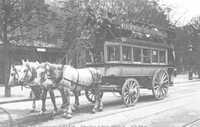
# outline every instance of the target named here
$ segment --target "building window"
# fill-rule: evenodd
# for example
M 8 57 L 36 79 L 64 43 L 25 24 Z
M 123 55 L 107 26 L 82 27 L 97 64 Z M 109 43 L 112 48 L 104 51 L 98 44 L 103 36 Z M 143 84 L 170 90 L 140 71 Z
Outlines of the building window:
M 143 63 L 151 63 L 151 50 L 149 49 L 143 49 Z
M 158 50 L 152 50 L 152 63 L 158 63 Z
M 161 63 L 166 63 L 166 52 L 164 51 L 159 51 L 159 56 L 160 60 L 159 58 L 160 62 Z
M 107 49 L 107 54 L 108 52 L 107 56 L 108 54 L 108 61 L 120 61 L 120 46 L 116 45 L 111 45 L 113 46 L 108 46 Z
M 122 46 L 122 57 L 123 61 L 131 61 L 132 59 L 132 48 L 127 46 Z
M 141 48 L 134 47 L 133 50 L 134 63 L 135 62 L 141 62 Z

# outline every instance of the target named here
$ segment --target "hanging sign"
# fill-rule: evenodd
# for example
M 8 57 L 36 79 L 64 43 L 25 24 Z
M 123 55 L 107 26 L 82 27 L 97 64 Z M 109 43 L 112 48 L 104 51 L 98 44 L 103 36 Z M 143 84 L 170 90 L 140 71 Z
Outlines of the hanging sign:
M 37 48 L 35 49 L 39 52 L 46 52 L 47 51 L 46 48 Z
M 151 29 L 143 27 L 138 26 L 130 23 L 131 24 L 127 23 L 122 23 L 121 26 L 122 29 L 136 32 L 147 34 L 149 34 L 153 36 L 159 36 L 165 38 L 167 38 L 167 34 L 158 30 L 157 28 L 153 28 Z

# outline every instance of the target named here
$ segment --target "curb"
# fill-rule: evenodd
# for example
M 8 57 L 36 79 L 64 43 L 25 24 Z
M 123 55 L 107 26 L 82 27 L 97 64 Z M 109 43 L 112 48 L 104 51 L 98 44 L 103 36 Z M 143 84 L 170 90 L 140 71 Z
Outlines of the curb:
M 20 102 L 33 101 L 33 99 L 29 98 L 25 99 L 18 99 L 6 101 L 0 101 L 0 105 L 3 104 L 15 103 Z M 58 98 L 62 96 L 60 96 L 55 96 L 55 98 Z M 84 95 L 83 91 L 80 96 Z M 45 98 L 48 99 L 50 99 L 50 97 Z M 73 94 L 70 96 L 75 96 Z M 41 99 L 37 99 L 35 100 L 39 100 Z

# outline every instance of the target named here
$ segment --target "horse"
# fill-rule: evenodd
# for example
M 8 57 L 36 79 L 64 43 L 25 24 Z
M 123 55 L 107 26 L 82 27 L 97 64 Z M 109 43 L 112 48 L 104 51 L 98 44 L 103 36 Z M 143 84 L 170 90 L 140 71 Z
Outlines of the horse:
M 22 85 L 23 86 L 32 88 L 31 89 L 31 98 L 33 99 L 32 108 L 31 112 L 35 112 L 36 106 L 36 101 L 37 99 L 41 99 L 42 101 L 42 107 L 41 112 L 45 112 L 46 110 L 46 106 L 44 102 L 45 102 L 46 98 L 47 91 L 49 91 L 51 100 L 53 104 L 54 108 L 54 111 L 57 112 L 56 102 L 55 101 L 55 97 L 54 93 L 52 89 L 48 89 L 48 90 L 44 87 L 33 83 L 33 82 L 36 77 L 36 73 L 35 69 L 39 66 L 41 66 L 42 65 L 38 62 L 32 62 L 26 61 L 28 62 L 22 61 L 22 64 L 20 70 L 18 72 L 18 83 Z
M 64 92 L 62 88 L 59 84 L 60 81 L 61 81 L 62 77 L 63 70 L 62 70 L 64 66 L 65 65 L 60 64 L 56 64 L 48 63 L 46 67 L 48 67 L 45 69 L 47 69 L 49 73 L 47 74 L 51 77 L 47 80 L 51 80 L 52 83 L 57 84 L 56 86 L 60 86 L 57 88 L 62 91 L 62 93 L 63 97 L 65 93 Z M 74 90 L 72 91 L 75 97 L 75 103 L 72 109 L 73 110 L 79 109 L 78 108 L 80 104 L 79 101 L 80 90 L 78 91 Z M 64 104 L 66 102 L 64 102 L 65 100 L 63 99 Z M 47 87 L 47 84 L 46 85 Z
M 22 65 L 11 65 L 10 74 L 8 84 L 9 86 L 13 86 L 20 85 L 23 87 L 28 87 L 31 83 L 32 79 L 34 79 L 34 77 L 31 71 L 30 73 L 28 69 L 27 69 L 29 65 L 28 66 L 23 60 Z M 35 112 L 36 106 L 36 99 L 39 99 L 40 97 L 40 95 L 42 91 L 39 87 L 33 87 L 35 86 L 31 87 L 31 91 L 30 95 L 33 100 L 32 106 L 32 110 L 29 112 Z
M 67 118 L 72 118 L 72 111 L 70 103 L 70 92 L 73 91 L 79 91 L 83 89 L 95 88 L 95 103 L 93 108 L 92 111 L 94 113 L 97 111 L 102 111 L 103 109 L 103 104 L 99 95 L 100 91 L 100 83 L 102 78 L 102 74 L 97 70 L 94 68 L 90 68 L 76 69 L 69 65 L 66 65 L 60 66 L 60 70 L 62 70 L 60 74 L 61 77 L 60 78 L 57 82 L 58 83 L 54 83 L 54 80 L 52 80 L 55 75 L 54 71 L 57 67 L 55 65 L 51 64 L 47 64 L 46 68 L 38 68 L 37 72 L 38 78 L 39 79 L 35 80 L 35 83 L 43 84 L 45 86 L 57 85 L 57 87 L 59 87 L 63 89 L 65 94 L 65 103 L 64 116 Z

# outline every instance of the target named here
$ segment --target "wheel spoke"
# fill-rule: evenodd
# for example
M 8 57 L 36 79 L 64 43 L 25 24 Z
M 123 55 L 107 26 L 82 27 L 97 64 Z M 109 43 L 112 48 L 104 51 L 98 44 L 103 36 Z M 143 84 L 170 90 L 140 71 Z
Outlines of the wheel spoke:
M 134 90 L 136 87 L 136 82 L 133 82 L 132 87 Z
M 168 75 L 164 74 L 162 75 L 162 79 L 160 80 L 165 81 L 167 77 L 167 76 Z
M 122 95 L 124 102 L 127 106 L 132 105 L 133 105 L 137 102 L 139 95 L 139 85 L 137 81 L 138 80 L 133 79 L 130 79 L 126 80 L 122 88 Z
M 153 79 L 152 84 L 153 82 L 152 87 L 153 93 L 156 99 L 163 99 L 167 94 L 168 90 L 168 86 L 169 80 L 168 74 L 165 70 L 161 70 L 157 72 L 156 72 Z
M 167 78 L 166 80 L 163 81 L 163 84 L 167 84 L 168 82 Z
M 160 89 L 161 93 L 161 97 L 165 96 L 164 95 L 164 92 L 162 88 Z
M 156 97 L 157 96 L 158 98 L 159 90 L 158 89 L 155 89 L 154 93 Z
M 154 84 L 159 84 L 159 81 L 156 81 L 155 79 Z
M 126 100 L 126 104 L 129 104 L 129 96 L 127 96 Z
M 165 93 L 165 95 L 167 95 L 168 89 L 169 88 L 163 88 L 163 89 Z
M 161 92 L 162 91 L 158 90 L 158 98 L 162 97 L 161 96 Z
M 155 85 L 154 88 L 154 89 L 158 89 L 160 86 L 159 85 Z

